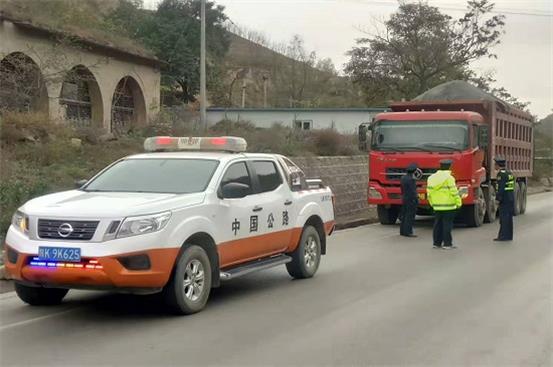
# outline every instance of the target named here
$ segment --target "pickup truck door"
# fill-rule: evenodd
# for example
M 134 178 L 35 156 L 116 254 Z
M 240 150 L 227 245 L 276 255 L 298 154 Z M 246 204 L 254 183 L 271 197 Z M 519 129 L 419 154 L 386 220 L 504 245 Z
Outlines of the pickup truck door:
M 266 252 L 263 248 L 263 244 L 255 241 L 255 236 L 259 234 L 259 222 L 257 217 L 263 209 L 259 204 L 259 200 L 258 196 L 255 192 L 250 170 L 244 160 L 230 164 L 226 169 L 219 186 L 219 194 L 220 198 L 216 218 L 218 225 L 219 237 L 221 241 L 218 246 L 220 264 L 221 268 L 252 260 L 262 256 Z M 230 182 L 236 182 L 249 185 L 251 189 L 251 193 L 243 198 L 232 199 L 222 198 L 221 191 L 222 186 Z
M 286 179 L 284 178 L 278 163 L 272 160 L 257 159 L 250 162 L 256 183 L 258 187 L 257 201 L 259 206 L 263 208 L 259 218 L 261 228 L 265 233 L 267 255 L 282 252 L 289 247 L 292 236 L 292 232 L 297 214 L 294 210 L 295 206 L 293 200 L 292 193 Z

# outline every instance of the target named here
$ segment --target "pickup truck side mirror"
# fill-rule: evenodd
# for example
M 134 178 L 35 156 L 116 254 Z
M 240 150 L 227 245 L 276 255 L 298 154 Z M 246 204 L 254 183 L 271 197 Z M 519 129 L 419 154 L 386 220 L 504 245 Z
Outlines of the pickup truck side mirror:
M 83 179 L 79 179 L 81 180 L 77 180 L 74 182 L 75 188 L 79 189 L 80 188 L 85 185 L 88 181 L 89 180 Z
M 223 199 L 237 199 L 245 197 L 251 193 L 251 188 L 249 185 L 237 182 L 230 182 L 223 185 L 221 191 Z

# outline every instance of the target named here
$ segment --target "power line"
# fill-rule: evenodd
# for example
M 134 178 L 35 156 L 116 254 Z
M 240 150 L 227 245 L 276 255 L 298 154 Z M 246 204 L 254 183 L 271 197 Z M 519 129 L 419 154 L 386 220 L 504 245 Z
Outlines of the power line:
M 490 13 L 498 14 L 521 15 L 528 16 L 549 17 L 553 17 L 553 13 L 536 10 L 526 11 L 520 11 L 513 9 L 508 9 L 494 8 Z M 394 0 L 390 1 L 378 0 L 355 0 L 355 2 L 371 3 L 371 4 L 397 7 L 398 3 Z M 466 8 L 447 6 L 448 5 L 430 4 L 430 5 L 438 8 L 443 10 L 460 11 L 466 11 Z

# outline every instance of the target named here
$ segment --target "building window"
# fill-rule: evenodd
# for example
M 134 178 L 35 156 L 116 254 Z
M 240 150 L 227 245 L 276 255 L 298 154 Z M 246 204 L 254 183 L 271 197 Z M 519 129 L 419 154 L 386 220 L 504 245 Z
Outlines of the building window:
M 65 118 L 77 126 L 90 126 L 92 118 L 92 105 L 89 87 L 89 82 L 93 81 L 92 75 L 89 75 L 84 69 L 73 69 L 65 79 L 62 85 L 62 89 L 60 99 L 60 104 L 65 107 Z
M 310 130 L 312 129 L 313 121 L 311 120 L 295 120 L 294 122 L 294 126 L 296 129 L 303 130 Z

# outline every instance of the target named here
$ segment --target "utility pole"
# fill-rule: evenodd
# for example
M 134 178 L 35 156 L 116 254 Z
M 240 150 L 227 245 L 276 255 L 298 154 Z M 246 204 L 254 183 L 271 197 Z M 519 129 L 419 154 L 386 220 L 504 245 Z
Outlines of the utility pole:
M 267 108 L 267 88 L 268 76 L 264 74 L 262 77 L 263 83 L 263 107 L 266 108 Z
M 246 81 L 247 80 L 243 79 L 242 86 L 242 92 L 241 107 L 244 108 L 245 108 L 246 98 Z
M 201 0 L 201 29 L 200 62 L 200 123 L 205 132 L 207 132 L 206 105 L 206 35 L 205 31 L 206 25 L 206 19 L 205 12 L 206 0 Z

